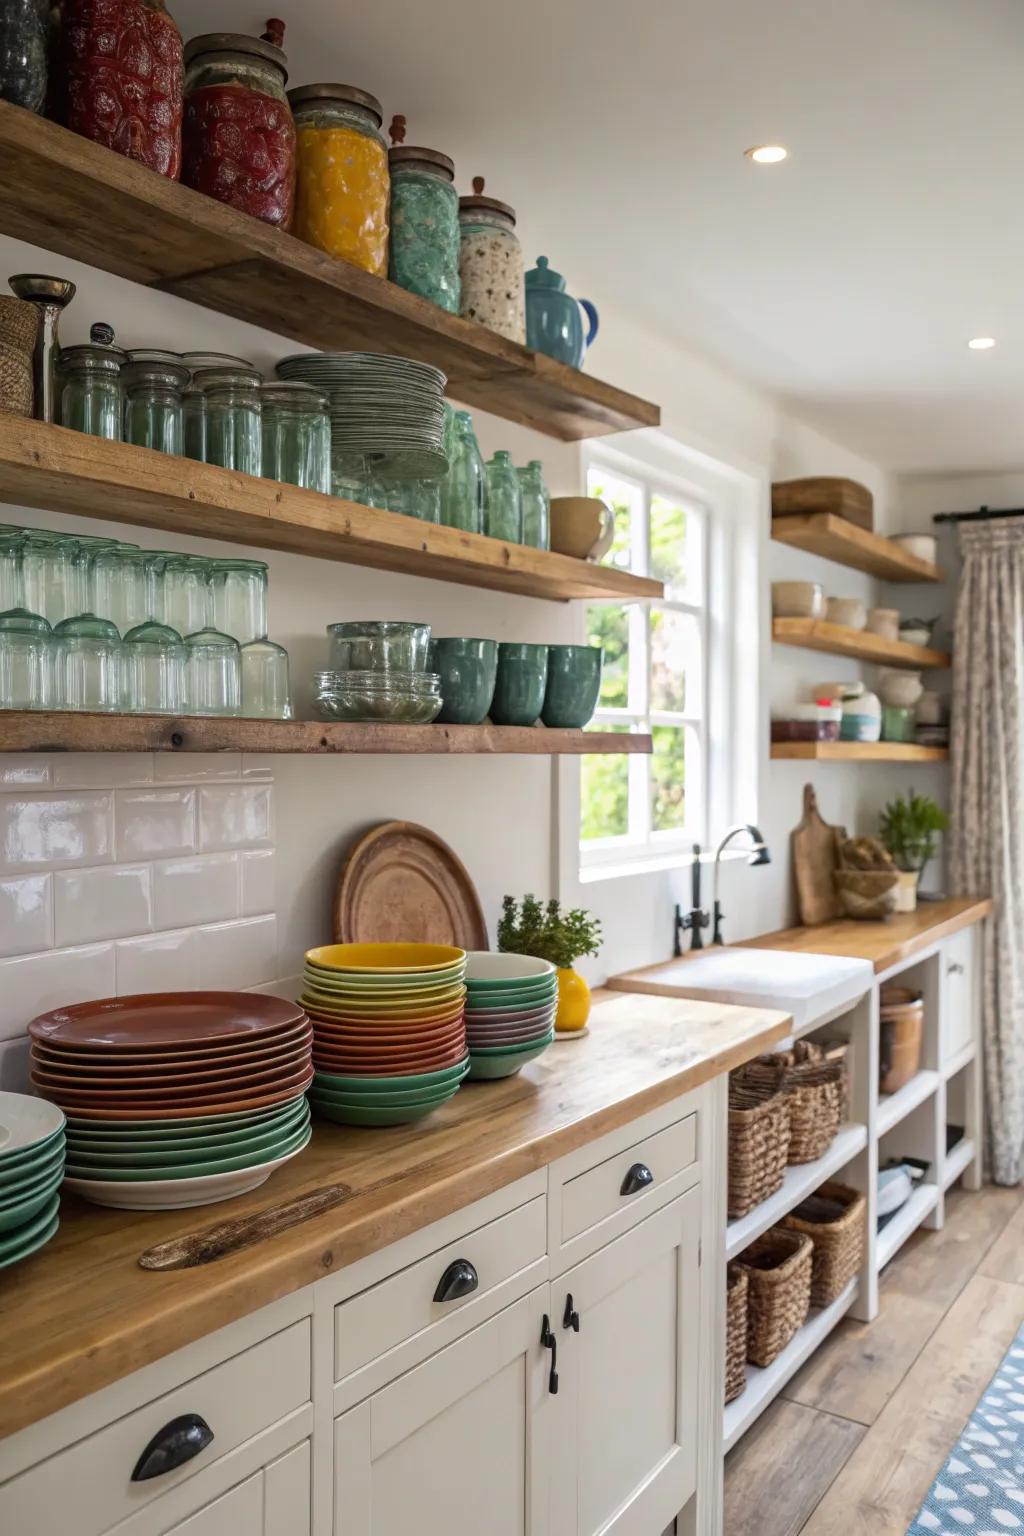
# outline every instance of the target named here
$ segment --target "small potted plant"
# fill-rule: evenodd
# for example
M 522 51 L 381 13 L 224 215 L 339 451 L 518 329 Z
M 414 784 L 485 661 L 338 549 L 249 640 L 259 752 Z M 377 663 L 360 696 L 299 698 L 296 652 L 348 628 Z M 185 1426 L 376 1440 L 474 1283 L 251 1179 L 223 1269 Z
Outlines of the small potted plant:
M 901 875 L 896 911 L 912 911 L 916 909 L 918 880 L 925 867 L 937 850 L 937 834 L 945 831 L 949 823 L 948 816 L 932 798 L 915 794 L 911 789 L 906 798 L 899 796 L 886 805 L 880 817 L 879 829 L 881 840 L 892 856 Z
M 586 1026 L 590 1008 L 590 992 L 586 982 L 572 966 L 578 958 L 597 955 L 601 939 L 601 924 L 583 909 L 572 909 L 563 913 L 559 902 L 553 899 L 544 904 L 532 895 L 526 895 L 520 904 L 511 896 L 505 896 L 497 934 L 498 950 L 545 959 L 558 968 L 558 1003 L 555 1026 L 560 1033 L 576 1033 Z

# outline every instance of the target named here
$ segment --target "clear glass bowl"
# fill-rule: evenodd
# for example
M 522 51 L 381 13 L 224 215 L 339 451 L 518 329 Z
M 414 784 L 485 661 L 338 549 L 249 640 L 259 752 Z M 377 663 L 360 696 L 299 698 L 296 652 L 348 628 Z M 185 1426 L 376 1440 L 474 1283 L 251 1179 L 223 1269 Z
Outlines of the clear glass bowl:
M 439 692 L 435 694 L 420 694 L 353 685 L 330 689 L 319 689 L 314 693 L 313 708 L 319 718 L 336 721 L 423 724 L 431 723 L 442 709 L 442 699 Z
M 426 672 L 431 635 L 430 626 L 422 623 L 395 621 L 351 621 L 331 624 L 327 629 L 330 642 L 330 667 L 338 671 L 358 670 L 389 674 L 393 671 Z
M 439 673 L 415 672 L 394 669 L 386 674 L 378 672 L 355 669 L 320 670 L 314 674 L 314 685 L 317 689 L 332 690 L 353 688 L 393 694 L 410 694 L 418 696 L 432 696 L 441 691 L 441 679 Z

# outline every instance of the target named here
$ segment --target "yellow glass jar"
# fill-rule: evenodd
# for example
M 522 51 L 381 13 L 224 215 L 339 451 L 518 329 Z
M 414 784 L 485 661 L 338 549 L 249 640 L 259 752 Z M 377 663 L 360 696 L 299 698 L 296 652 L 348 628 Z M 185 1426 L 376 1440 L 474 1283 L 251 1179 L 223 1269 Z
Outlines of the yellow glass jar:
M 288 93 L 297 128 L 297 180 L 295 213 L 292 232 L 315 247 L 377 275 L 388 275 L 388 219 L 390 188 L 388 153 L 381 130 L 382 108 L 376 98 L 356 88 L 332 83 L 300 87 Z
M 555 1027 L 559 1033 L 574 1033 L 586 1027 L 589 1016 L 591 999 L 589 987 L 583 977 L 571 967 L 559 967 L 557 973 L 557 1004 Z

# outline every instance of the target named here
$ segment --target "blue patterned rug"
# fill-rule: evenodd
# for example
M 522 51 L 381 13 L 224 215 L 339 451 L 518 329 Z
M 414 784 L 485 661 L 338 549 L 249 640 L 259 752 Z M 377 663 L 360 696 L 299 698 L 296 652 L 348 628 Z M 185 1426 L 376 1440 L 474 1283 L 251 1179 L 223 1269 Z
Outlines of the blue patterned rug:
M 1012 1531 L 1024 1532 L 1024 1330 L 1023 1326 L 981 1399 L 908 1531 L 908 1536 L 1007 1536 Z

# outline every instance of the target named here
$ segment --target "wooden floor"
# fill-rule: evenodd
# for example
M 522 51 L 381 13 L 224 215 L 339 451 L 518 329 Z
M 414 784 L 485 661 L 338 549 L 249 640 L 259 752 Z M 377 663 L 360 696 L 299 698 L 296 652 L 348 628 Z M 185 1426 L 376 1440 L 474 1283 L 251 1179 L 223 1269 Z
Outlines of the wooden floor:
M 933 1480 L 1024 1319 L 1024 1190 L 987 1187 L 972 1195 L 957 1190 L 947 1197 L 945 1229 L 916 1234 L 882 1275 L 879 1316 L 872 1325 L 844 1321 L 726 1459 L 725 1536 L 904 1536 Z

